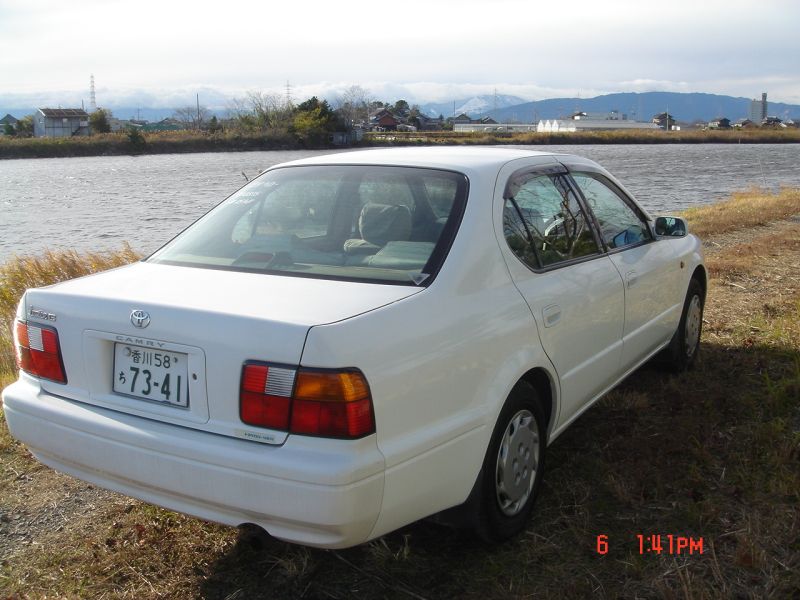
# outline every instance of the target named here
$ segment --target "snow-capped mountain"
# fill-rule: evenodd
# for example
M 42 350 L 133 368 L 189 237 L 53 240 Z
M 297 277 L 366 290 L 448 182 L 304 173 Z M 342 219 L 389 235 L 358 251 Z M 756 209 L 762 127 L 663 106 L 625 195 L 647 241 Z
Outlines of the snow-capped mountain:
M 456 116 L 462 113 L 475 117 L 488 114 L 496 109 L 500 109 L 525 103 L 525 99 L 513 95 L 497 94 L 487 94 L 466 98 L 458 99 L 453 102 L 437 103 L 427 103 L 421 106 L 423 113 L 432 117 L 442 116 L 447 117 Z

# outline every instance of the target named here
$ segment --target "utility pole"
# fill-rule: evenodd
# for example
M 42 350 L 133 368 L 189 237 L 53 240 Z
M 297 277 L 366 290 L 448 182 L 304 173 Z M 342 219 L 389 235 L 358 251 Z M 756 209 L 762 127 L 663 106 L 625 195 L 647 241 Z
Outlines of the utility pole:
M 196 96 L 196 100 L 197 118 L 197 129 L 200 129 L 200 113 L 199 96 L 199 92 Z
M 291 87 L 290 82 L 287 78 L 286 85 L 286 102 L 287 108 L 291 107 L 292 106 L 292 102 Z

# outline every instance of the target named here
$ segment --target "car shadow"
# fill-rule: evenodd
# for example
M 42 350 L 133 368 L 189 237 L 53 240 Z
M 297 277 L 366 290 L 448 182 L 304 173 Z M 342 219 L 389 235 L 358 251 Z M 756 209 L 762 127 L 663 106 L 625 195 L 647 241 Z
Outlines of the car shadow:
M 654 585 L 661 580 L 668 589 L 674 573 L 667 569 L 646 570 L 637 554 L 636 534 L 654 532 L 704 536 L 711 540 L 723 530 L 721 514 L 735 520 L 748 491 L 725 481 L 725 465 L 747 464 L 748 456 L 732 429 L 790 409 L 784 400 L 769 398 L 777 381 L 797 371 L 796 353 L 754 344 L 736 348 L 705 342 L 694 370 L 672 375 L 649 362 L 584 414 L 550 446 L 543 485 L 530 524 L 522 534 L 504 544 L 486 545 L 467 533 L 425 519 L 358 547 L 342 550 L 320 550 L 289 544 L 251 531 L 241 532 L 235 545 L 209 566 L 198 585 L 201 598 L 434 598 L 539 595 L 561 598 L 592 596 L 601 585 L 608 597 L 637 595 L 638 585 Z M 719 537 L 715 561 L 736 569 L 736 548 Z M 608 535 L 614 542 L 610 553 L 614 560 L 599 560 L 597 535 Z

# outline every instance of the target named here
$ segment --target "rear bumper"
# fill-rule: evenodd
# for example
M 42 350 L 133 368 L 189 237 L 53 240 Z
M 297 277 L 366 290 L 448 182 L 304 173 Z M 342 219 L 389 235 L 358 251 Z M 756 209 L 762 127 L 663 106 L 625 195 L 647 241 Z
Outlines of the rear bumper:
M 384 461 L 373 436 L 352 442 L 291 435 L 283 446 L 272 446 L 223 436 L 150 420 L 60 398 L 42 391 L 37 382 L 24 376 L 3 391 L 4 412 L 11 434 L 26 445 L 43 464 L 103 487 L 196 517 L 235 526 L 245 523 L 256 523 L 278 538 L 307 545 L 332 548 L 349 547 L 367 540 L 380 512 L 384 485 Z

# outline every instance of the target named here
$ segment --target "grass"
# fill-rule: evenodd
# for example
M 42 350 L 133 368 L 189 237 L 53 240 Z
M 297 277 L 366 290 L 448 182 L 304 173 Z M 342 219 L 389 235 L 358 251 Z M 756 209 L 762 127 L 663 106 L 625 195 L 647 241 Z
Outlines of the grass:
M 15 256 L 0 266 L 0 380 L 15 368 L 12 345 L 12 328 L 18 303 L 27 288 L 40 287 L 116 267 L 138 260 L 140 256 L 126 243 L 120 250 L 107 253 L 79 253 L 73 250 L 47 251 L 39 256 Z
M 144 132 L 133 142 L 127 133 L 98 134 L 87 137 L 55 138 L 18 138 L 0 137 L 0 159 L 19 158 L 40 158 L 86 156 L 177 153 L 301 149 L 305 147 L 296 137 L 284 132 L 257 134 L 243 134 L 231 132 L 213 134 L 191 131 Z M 320 148 L 330 147 L 325 145 Z
M 756 189 L 735 193 L 725 202 L 688 209 L 683 214 L 689 224 L 690 231 L 701 237 L 724 234 L 736 230 L 746 230 L 753 227 L 765 225 L 773 221 L 783 220 L 800 213 L 800 188 L 786 188 L 776 194 Z
M 787 189 L 771 197 L 755 190 L 728 200 L 732 221 L 715 205 L 688 212 L 693 231 L 702 230 L 711 245 L 706 261 L 711 274 L 702 349 L 696 369 L 676 377 L 646 366 L 595 406 L 551 446 L 542 494 L 528 528 L 520 537 L 500 546 L 484 546 L 465 534 L 424 521 L 347 551 L 321 551 L 258 538 L 120 497 L 71 514 L 60 531 L 46 529 L 0 564 L 0 597 L 237 598 L 261 597 L 358 598 L 755 598 L 794 598 L 800 593 L 800 257 L 800 223 L 785 218 L 800 213 L 800 193 Z M 0 425 L 0 516 L 19 510 L 37 520 L 77 492 L 74 481 L 42 467 Z M 639 555 L 637 534 L 703 538 L 704 554 Z M 609 554 L 596 553 L 597 535 L 608 535 Z M 4 267 L 3 276 L 27 277 L 26 269 Z M 43 268 L 42 273 L 64 273 L 62 268 Z M 25 513 L 26 502 L 43 508 Z M 748 196 L 758 209 L 747 211 Z

